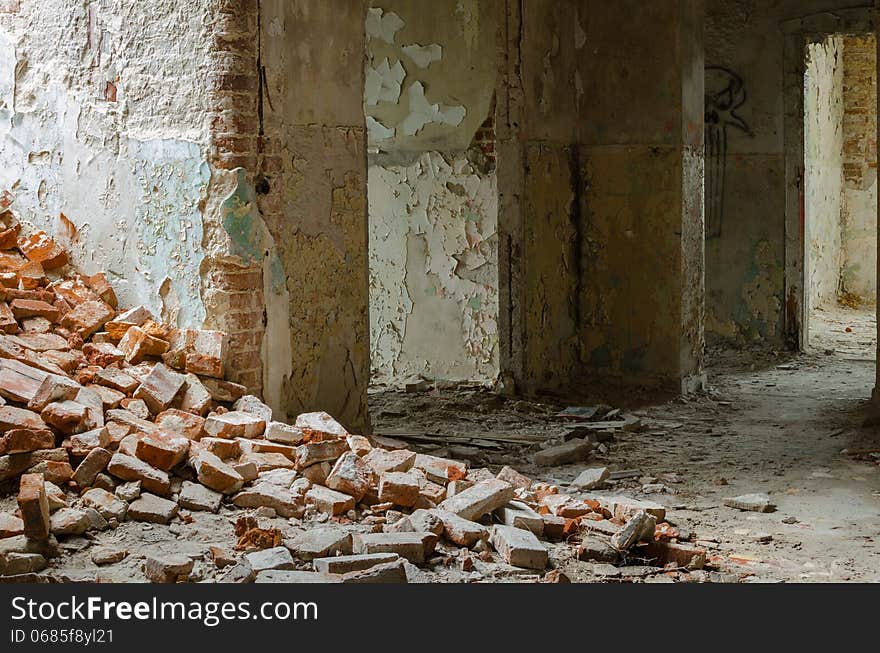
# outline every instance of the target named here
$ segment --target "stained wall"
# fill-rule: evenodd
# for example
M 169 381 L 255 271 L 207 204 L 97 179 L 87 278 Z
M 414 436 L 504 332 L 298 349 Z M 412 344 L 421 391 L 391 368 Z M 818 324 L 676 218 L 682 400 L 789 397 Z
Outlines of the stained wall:
M 413 0 L 373 0 L 367 12 L 364 110 L 368 131 L 370 330 L 372 382 L 395 384 L 418 375 L 432 379 L 493 383 L 498 375 L 498 194 L 495 170 L 494 131 L 497 14 L 493 3 L 447 0 L 426 3 Z

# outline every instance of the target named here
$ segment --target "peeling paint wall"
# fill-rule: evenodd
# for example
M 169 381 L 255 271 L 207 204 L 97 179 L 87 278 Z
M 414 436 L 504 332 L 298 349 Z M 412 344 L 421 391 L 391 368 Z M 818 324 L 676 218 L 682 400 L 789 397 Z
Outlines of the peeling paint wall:
M 75 263 L 87 272 L 106 270 L 124 304 L 143 304 L 184 326 L 200 326 L 207 315 L 199 290 L 204 216 L 202 208 L 211 176 L 207 161 L 209 91 L 203 81 L 210 64 L 210 39 L 203 26 L 209 19 L 210 0 L 183 3 L 161 0 L 147 4 L 111 0 L 18 2 L 0 11 L 0 171 L 0 185 L 15 195 L 13 207 L 25 222 L 66 239 Z M 62 211 L 77 229 L 73 235 L 58 222 Z
M 367 11 L 364 107 L 369 141 L 370 328 L 373 382 L 395 384 L 417 374 L 434 379 L 492 383 L 498 376 L 498 297 L 497 226 L 498 196 L 493 149 L 482 148 L 476 139 L 493 121 L 496 66 L 496 14 L 492 4 L 466 0 L 439 0 L 430 4 L 413 0 L 375 0 Z
M 807 70 L 805 78 L 805 156 L 806 160 L 805 181 L 806 236 L 808 244 L 809 309 L 837 303 L 842 261 L 841 215 L 843 184 L 843 78 L 842 37 L 829 37 L 820 42 L 809 44 L 807 52 Z

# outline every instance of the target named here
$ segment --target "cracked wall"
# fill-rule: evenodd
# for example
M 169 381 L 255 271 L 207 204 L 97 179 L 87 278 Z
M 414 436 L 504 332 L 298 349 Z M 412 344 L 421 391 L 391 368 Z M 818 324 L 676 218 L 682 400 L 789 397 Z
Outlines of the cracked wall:
M 373 1 L 367 12 L 364 106 L 369 139 L 370 332 L 373 382 L 397 384 L 412 376 L 459 381 L 494 382 L 498 374 L 498 192 L 494 165 L 493 98 L 496 70 L 496 13 L 492 4 L 454 0 L 425 3 L 412 0 Z
M 209 93 L 202 81 L 210 62 L 210 43 L 202 26 L 211 17 L 209 0 L 181 3 L 164 0 L 144 6 L 119 0 L 18 2 L 0 16 L 0 184 L 15 196 L 13 207 L 25 222 L 54 234 L 71 250 L 73 261 L 87 273 L 105 270 L 124 304 L 143 304 L 179 325 L 201 326 L 206 314 L 200 291 L 200 269 L 205 216 L 202 209 L 212 175 L 207 158 Z

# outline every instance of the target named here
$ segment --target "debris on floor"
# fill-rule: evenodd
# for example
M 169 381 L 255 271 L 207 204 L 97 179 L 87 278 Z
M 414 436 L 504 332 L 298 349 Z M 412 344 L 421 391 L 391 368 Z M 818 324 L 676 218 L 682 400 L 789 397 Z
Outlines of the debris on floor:
M 55 557 L 88 547 L 95 534 L 131 522 L 171 529 L 194 522 L 194 513 L 233 510 L 241 516 L 234 520 L 235 554 L 212 546 L 213 572 L 194 572 L 194 560 L 183 553 L 142 555 L 144 576 L 157 583 L 212 579 L 222 582 L 406 582 L 408 565 L 429 568 L 456 565 L 473 580 L 494 576 L 502 565 L 544 574 L 559 556 L 604 564 L 653 565 L 670 569 L 699 570 L 706 564 L 706 551 L 688 542 L 693 535 L 666 522 L 662 505 L 630 497 L 584 494 L 615 480 L 642 476 L 638 471 L 610 473 L 605 467 L 582 469 L 568 494 L 554 484 L 534 480 L 507 465 L 497 473 L 461 460 L 411 450 L 401 440 L 352 434 L 326 412 L 304 413 L 291 424 L 274 421 L 272 409 L 240 385 L 224 379 L 227 340 L 221 331 L 181 329 L 162 323 L 143 306 L 123 310 L 104 274 L 85 276 L 69 270 L 66 252 L 42 231 L 24 238 L 8 211 L 0 241 L 19 244 L 2 252 L 0 323 L 0 482 L 17 494 L 17 511 L 0 512 L 0 576 L 36 575 Z M 604 406 L 563 410 L 556 419 L 576 421 L 576 427 L 537 446 L 532 461 L 538 468 L 585 462 L 619 433 L 639 431 L 641 419 Z M 90 552 L 92 564 L 103 567 L 125 562 L 132 553 L 124 547 L 103 546 Z M 307 527 L 298 536 L 286 538 L 280 527 L 262 528 L 260 518 L 290 520 Z M 568 577 L 556 570 L 552 583 Z

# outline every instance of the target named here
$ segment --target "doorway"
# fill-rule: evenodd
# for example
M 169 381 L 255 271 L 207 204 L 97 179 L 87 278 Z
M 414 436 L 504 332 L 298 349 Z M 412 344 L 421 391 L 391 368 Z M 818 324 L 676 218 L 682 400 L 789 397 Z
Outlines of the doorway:
M 833 34 L 807 42 L 804 81 L 804 238 L 806 313 L 804 347 L 873 358 L 876 339 L 877 261 L 877 157 L 876 149 L 877 117 L 877 44 L 873 34 Z

